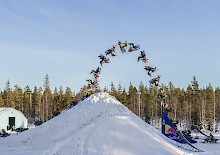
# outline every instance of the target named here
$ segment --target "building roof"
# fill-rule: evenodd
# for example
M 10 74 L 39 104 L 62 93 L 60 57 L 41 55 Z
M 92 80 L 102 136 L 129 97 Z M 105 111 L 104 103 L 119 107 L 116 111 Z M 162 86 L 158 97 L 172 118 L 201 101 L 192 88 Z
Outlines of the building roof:
M 11 108 L 0 108 L 0 114 L 10 109 Z

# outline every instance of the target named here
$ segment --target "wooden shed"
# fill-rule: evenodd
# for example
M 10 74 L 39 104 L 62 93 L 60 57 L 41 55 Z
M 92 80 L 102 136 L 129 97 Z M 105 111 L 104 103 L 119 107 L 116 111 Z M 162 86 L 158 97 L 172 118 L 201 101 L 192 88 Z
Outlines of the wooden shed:
M 6 131 L 9 130 L 18 128 L 22 127 L 23 128 L 27 128 L 28 126 L 28 121 L 26 117 L 24 116 L 22 112 L 17 110 L 13 108 L 0 108 L 0 129 L 5 129 Z

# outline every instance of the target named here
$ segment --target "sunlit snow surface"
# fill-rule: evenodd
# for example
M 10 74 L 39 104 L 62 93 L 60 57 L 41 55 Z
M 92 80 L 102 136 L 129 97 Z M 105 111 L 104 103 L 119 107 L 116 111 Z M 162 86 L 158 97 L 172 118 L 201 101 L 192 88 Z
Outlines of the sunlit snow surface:
M 74 107 L 68 110 L 64 111 L 58 116 L 40 126 L 26 131 L 17 135 L 15 134 L 5 138 L 0 138 L 0 155 L 77 155 L 147 155 L 192 154 L 190 155 L 197 154 L 220 154 L 220 144 L 207 144 L 199 143 L 195 145 L 206 152 L 202 153 L 192 153 L 180 149 L 174 145 L 158 131 L 151 126 L 140 119 L 123 105 L 113 97 L 106 93 L 97 93 L 80 102 Z

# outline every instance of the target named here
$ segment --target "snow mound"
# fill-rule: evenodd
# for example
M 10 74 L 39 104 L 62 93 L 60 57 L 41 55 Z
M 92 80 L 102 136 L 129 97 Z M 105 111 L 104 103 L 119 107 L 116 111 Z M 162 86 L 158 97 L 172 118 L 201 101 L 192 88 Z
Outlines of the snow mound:
M 8 154 L 10 151 L 10 155 L 30 155 L 28 154 L 37 155 L 138 155 L 155 154 L 159 155 L 174 154 L 183 154 L 185 153 L 173 146 L 155 129 L 141 120 L 126 107 L 115 98 L 106 93 L 101 92 L 92 95 L 84 100 L 79 102 L 76 106 L 68 110 L 63 111 L 61 114 L 40 126 L 16 135 L 10 136 L 7 138 L 0 140 L 5 145 L 0 146 L 1 154 Z

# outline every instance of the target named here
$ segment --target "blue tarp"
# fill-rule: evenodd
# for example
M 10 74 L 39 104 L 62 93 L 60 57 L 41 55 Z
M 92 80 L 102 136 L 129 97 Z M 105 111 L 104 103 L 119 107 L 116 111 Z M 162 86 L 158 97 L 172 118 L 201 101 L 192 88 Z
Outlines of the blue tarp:
M 180 143 L 184 143 L 186 142 L 182 139 L 184 138 L 180 138 L 183 136 L 191 143 L 195 143 L 198 142 L 194 140 L 189 137 L 182 135 L 184 134 L 180 135 L 181 133 L 177 131 L 176 127 L 174 125 L 168 117 L 167 113 L 166 112 L 162 112 L 162 133 L 169 138 L 176 141 Z

